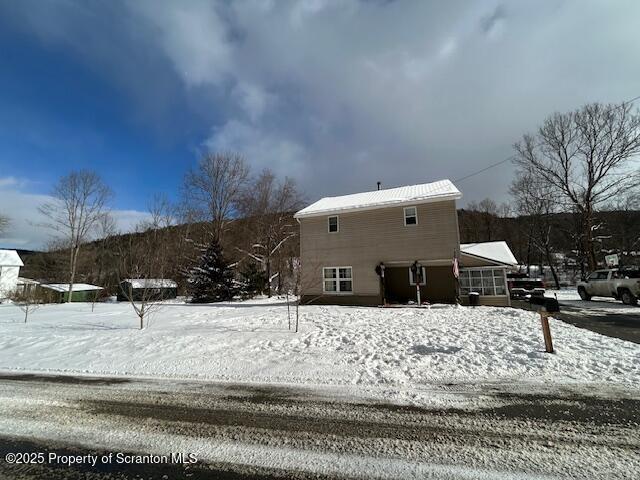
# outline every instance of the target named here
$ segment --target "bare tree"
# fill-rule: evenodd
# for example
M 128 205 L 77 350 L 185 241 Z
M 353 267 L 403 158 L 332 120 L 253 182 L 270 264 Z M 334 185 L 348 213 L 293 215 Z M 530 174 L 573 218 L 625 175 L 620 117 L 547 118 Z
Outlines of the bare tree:
M 546 119 L 535 135 L 524 135 L 523 139 L 515 145 L 516 154 L 515 163 L 523 174 L 538 175 L 553 188 L 557 201 L 577 213 L 580 244 L 591 270 L 597 267 L 594 248 L 594 213 L 613 199 L 637 187 L 640 182 L 640 169 L 633 163 L 634 157 L 640 153 L 640 115 L 633 113 L 631 104 L 605 105 L 594 103 L 570 113 L 557 113 Z
M 274 174 L 266 168 L 244 191 L 238 206 L 239 212 L 246 218 L 246 236 L 250 241 L 250 245 L 247 250 L 237 248 L 262 265 L 266 274 L 268 297 L 272 295 L 272 282 L 277 276 L 280 280 L 277 284 L 282 287 L 282 270 L 285 262 L 278 261 L 276 270 L 274 273 L 274 260 L 285 244 L 297 235 L 298 230 L 292 215 L 303 203 L 294 181 L 286 177 L 283 182 L 278 182 Z
M 95 245 L 94 267 L 90 270 L 95 276 L 92 283 L 99 285 L 109 285 L 109 274 L 113 272 L 113 266 L 115 263 L 114 239 L 119 233 L 115 219 L 109 212 L 105 212 L 100 218 L 96 227 L 96 236 L 98 239 Z
M 49 219 L 49 223 L 44 225 L 59 233 L 69 249 L 69 302 L 72 296 L 79 253 L 82 245 L 88 240 L 103 217 L 108 203 L 112 196 L 112 192 L 103 182 L 97 173 L 86 170 L 81 170 L 62 177 L 55 186 L 52 193 L 53 200 L 40 206 L 39 211 Z
M 150 217 L 148 221 L 141 222 L 145 229 L 157 230 L 175 225 L 176 221 L 175 209 L 167 197 L 163 192 L 158 194 L 154 194 L 148 205 L 148 210 Z
M 463 213 L 461 220 L 461 227 L 465 232 L 466 235 L 470 236 L 469 240 L 474 241 L 491 241 L 501 236 L 500 234 L 501 218 L 509 215 L 510 211 L 509 205 L 505 204 L 498 204 L 493 200 L 489 198 L 485 198 L 479 202 L 469 202 Z
M 513 181 L 510 192 L 515 201 L 515 206 L 518 213 L 526 220 L 529 245 L 533 245 L 539 252 L 549 266 L 557 289 L 561 287 L 555 266 L 554 249 L 552 238 L 552 215 L 556 212 L 557 203 L 554 196 L 554 190 L 547 183 L 537 176 L 521 172 Z M 527 258 L 527 268 L 529 268 L 530 259 Z
M 6 216 L 2 214 L 0 214 L 0 234 L 4 233 L 6 230 L 9 224 L 9 218 Z
M 130 234 L 125 242 L 121 242 L 119 250 L 120 263 L 118 267 L 118 275 L 119 291 L 131 305 L 139 320 L 140 329 L 144 328 L 146 319 L 148 325 L 148 318 L 151 313 L 162 308 L 162 286 L 157 283 L 164 281 L 161 271 L 162 267 L 159 263 L 159 258 L 155 248 L 155 244 L 152 236 L 144 233 Z
M 120 264 L 118 269 L 119 275 L 119 293 L 129 301 L 140 321 L 140 329 L 144 328 L 145 320 L 150 313 L 161 308 L 164 297 L 163 290 L 166 286 L 167 276 L 171 269 L 171 259 L 176 256 L 174 237 L 171 227 L 175 226 L 176 220 L 175 209 L 171 203 L 164 194 L 155 194 L 148 205 L 149 219 L 139 223 L 134 234 L 129 235 L 124 243 L 120 245 Z M 182 237 L 177 235 L 178 240 Z
M 188 171 L 183 181 L 183 200 L 186 210 L 191 212 L 191 216 L 211 223 L 211 234 L 216 240 L 221 241 L 226 221 L 231 217 L 236 203 L 247 181 L 249 174 L 249 169 L 243 157 L 234 153 L 209 153 L 202 157 L 197 167 Z
M 46 303 L 50 300 L 42 290 L 38 288 L 29 288 L 26 286 L 22 289 L 13 291 L 9 297 L 13 304 L 19 307 L 24 314 L 24 323 L 27 323 L 29 314 L 38 309 L 45 303 Z
M 313 303 L 325 294 L 311 293 L 321 290 L 322 281 L 322 267 L 320 263 L 316 262 L 310 262 L 303 266 L 299 258 L 294 258 L 292 261 L 292 267 L 293 276 L 289 280 L 290 286 L 293 290 L 293 293 L 296 298 L 295 311 L 295 325 L 294 332 L 299 332 L 300 316 L 300 309 L 301 305 L 307 305 Z M 289 322 L 289 329 L 291 329 L 291 325 L 289 304 L 289 300 L 287 295 L 287 302 Z

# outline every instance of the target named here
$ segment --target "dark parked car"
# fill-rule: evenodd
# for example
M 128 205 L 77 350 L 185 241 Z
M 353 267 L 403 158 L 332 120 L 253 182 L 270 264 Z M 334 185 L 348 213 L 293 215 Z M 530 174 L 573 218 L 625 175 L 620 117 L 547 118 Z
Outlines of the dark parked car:
M 530 295 L 543 296 L 545 292 L 545 286 L 543 280 L 539 278 L 531 278 L 525 273 L 507 273 L 507 282 L 511 298 L 521 298 Z

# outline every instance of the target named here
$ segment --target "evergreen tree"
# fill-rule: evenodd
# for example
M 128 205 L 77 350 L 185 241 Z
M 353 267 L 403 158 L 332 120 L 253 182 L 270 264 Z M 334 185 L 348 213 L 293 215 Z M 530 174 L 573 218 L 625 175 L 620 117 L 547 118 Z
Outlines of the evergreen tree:
M 222 248 L 217 240 L 213 240 L 202 255 L 197 265 L 189 271 L 188 281 L 193 303 L 205 303 L 231 300 L 237 292 L 237 287 L 234 278 L 234 273 L 233 269 L 223 256 Z
M 266 274 L 263 270 L 259 269 L 256 263 L 252 262 L 247 264 L 245 268 L 241 271 L 243 296 L 252 297 L 256 295 L 263 294 L 266 288 L 267 282 Z

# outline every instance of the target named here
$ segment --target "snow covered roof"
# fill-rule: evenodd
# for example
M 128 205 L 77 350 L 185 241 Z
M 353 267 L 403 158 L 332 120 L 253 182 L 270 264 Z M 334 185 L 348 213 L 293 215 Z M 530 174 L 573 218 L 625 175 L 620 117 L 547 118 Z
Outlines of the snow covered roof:
M 502 241 L 495 241 L 493 242 L 487 242 L 463 244 L 460 245 L 461 252 L 467 254 L 503 264 L 512 265 L 516 265 L 517 261 L 515 257 L 506 242 Z
M 331 213 L 366 210 L 391 206 L 421 203 L 444 200 L 452 200 L 461 198 L 462 194 L 449 179 L 417 185 L 412 185 L 395 188 L 378 190 L 334 197 L 325 197 L 297 212 L 293 217 L 298 218 L 316 216 Z
M 175 281 L 168 279 L 126 279 L 122 281 L 131 284 L 131 288 L 177 288 L 177 284 Z
M 73 291 L 86 291 L 101 290 L 104 288 L 95 285 L 80 283 L 76 283 L 78 284 L 73 284 Z M 42 287 L 51 289 L 55 291 L 62 292 L 69 292 L 69 284 L 64 284 L 41 284 Z
M 20 267 L 24 266 L 22 261 L 16 250 L 0 249 L 0 266 L 16 266 Z

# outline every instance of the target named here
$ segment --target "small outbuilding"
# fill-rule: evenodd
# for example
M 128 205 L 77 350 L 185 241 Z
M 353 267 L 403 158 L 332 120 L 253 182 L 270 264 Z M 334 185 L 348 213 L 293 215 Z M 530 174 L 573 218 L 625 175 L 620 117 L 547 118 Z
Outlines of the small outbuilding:
M 124 279 L 119 285 L 117 297 L 118 301 L 128 301 L 128 300 L 139 301 L 146 299 L 163 300 L 177 298 L 177 283 L 169 279 Z
M 36 292 L 38 288 L 41 283 L 39 281 L 27 278 L 22 277 L 18 277 L 16 288 L 16 290 L 19 294 L 28 295 Z
M 79 283 L 73 285 L 70 302 L 91 302 L 96 300 L 104 289 L 101 287 L 89 284 Z M 50 299 L 52 303 L 64 303 L 69 301 L 69 284 L 41 284 L 40 286 Z
M 20 268 L 24 266 L 22 261 L 16 250 L 0 249 L 0 299 L 6 298 L 14 292 L 17 286 Z

